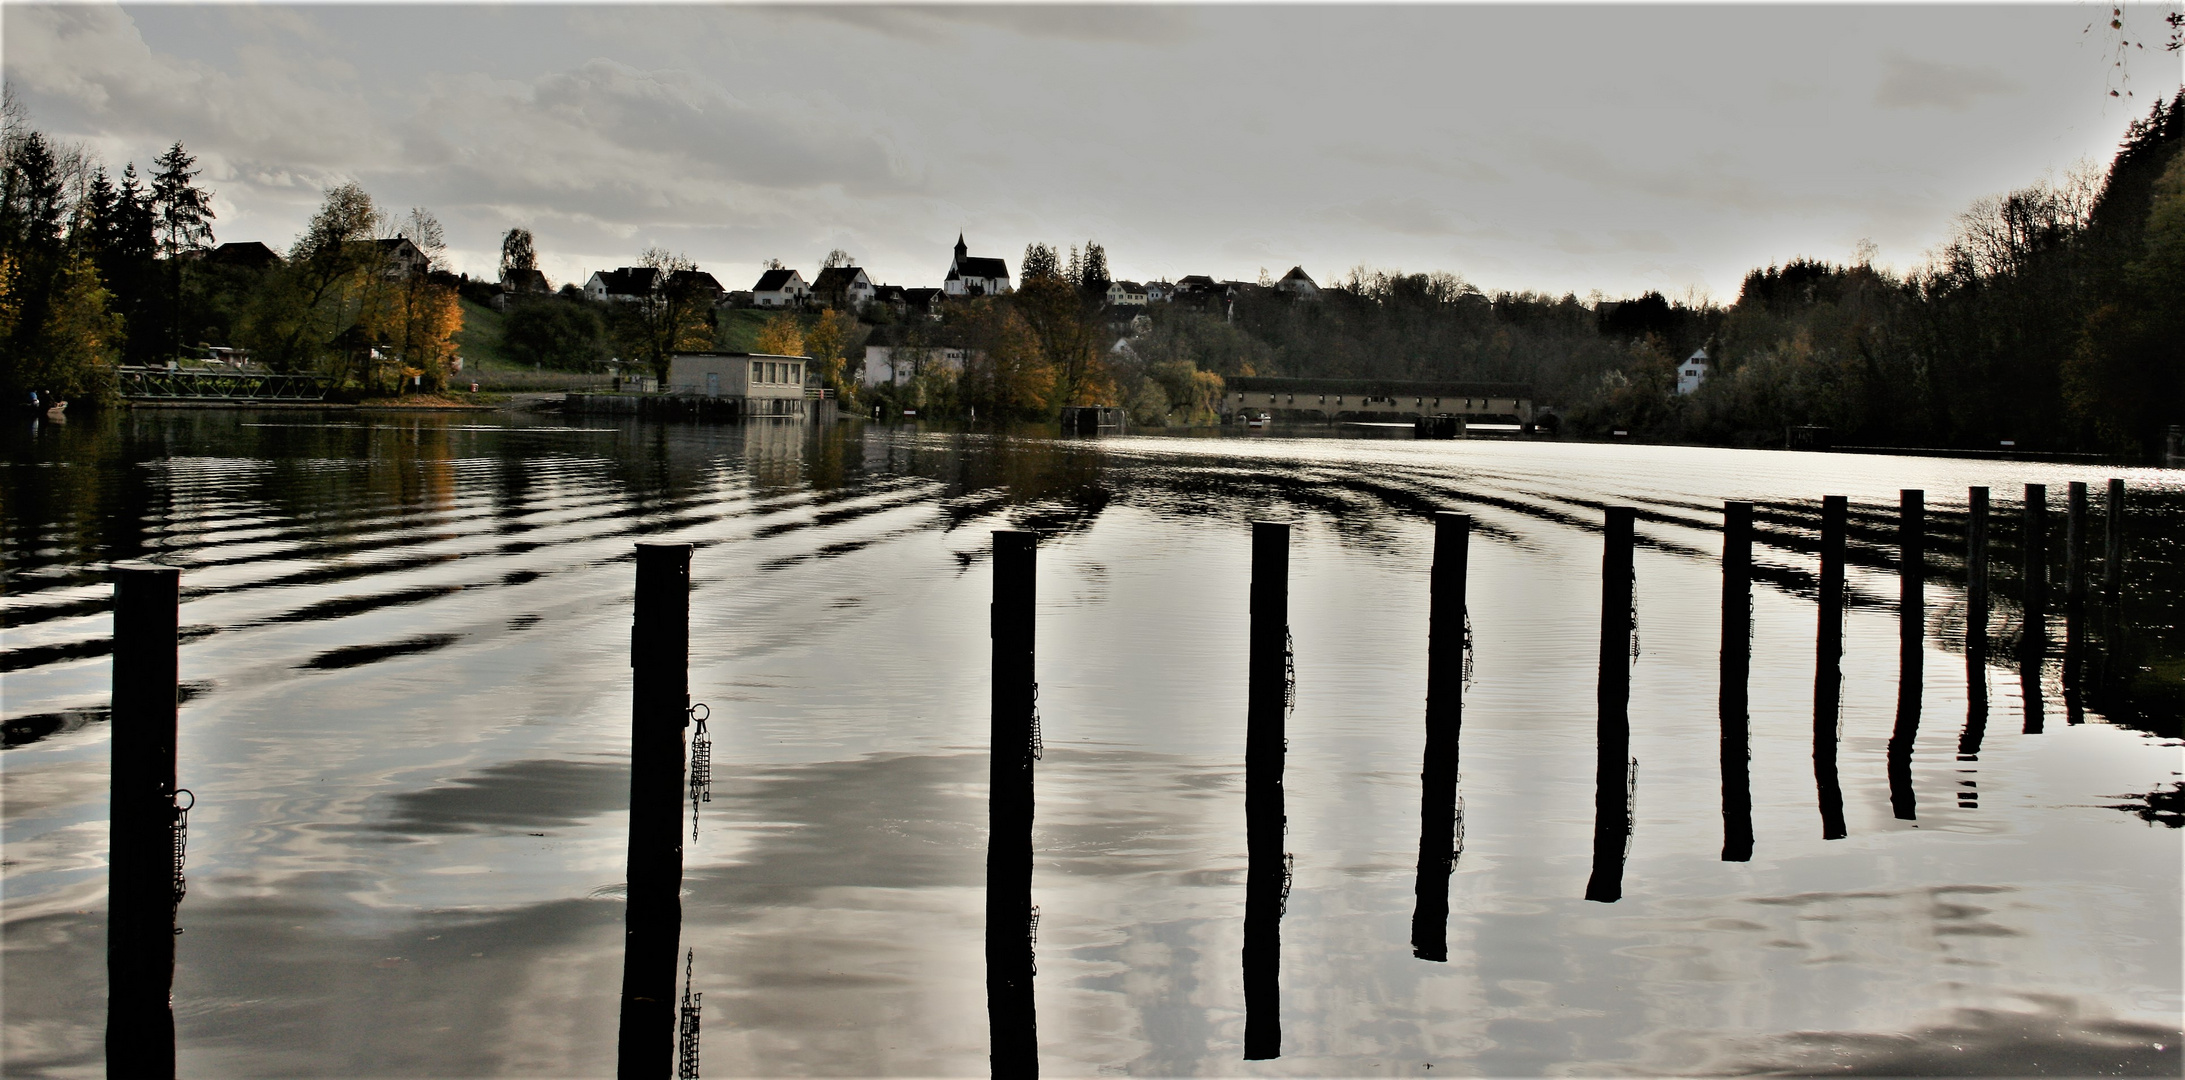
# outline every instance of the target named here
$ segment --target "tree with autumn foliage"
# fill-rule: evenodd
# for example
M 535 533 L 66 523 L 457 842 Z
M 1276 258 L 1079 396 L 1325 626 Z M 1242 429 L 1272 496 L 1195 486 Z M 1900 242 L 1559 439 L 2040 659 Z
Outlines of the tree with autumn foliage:
M 1022 313 L 1020 305 L 992 298 L 984 298 L 951 307 L 944 327 L 967 346 L 967 364 L 956 382 L 961 403 L 995 419 L 1046 419 L 1054 413 L 1058 388 L 1054 367 L 1046 360 L 1037 333 Z
M 1009 300 L 1036 343 L 1038 356 L 1050 370 L 1052 405 L 1056 408 L 1073 405 L 1112 404 L 1116 387 L 1103 359 L 1103 333 L 1099 313 L 1105 297 L 1085 287 L 1086 266 L 1092 262 L 1073 248 L 1067 266 L 1057 259 L 1053 247 L 1036 244 L 1027 248 L 1019 287 Z M 1088 250 L 1096 253 L 1099 274 L 1106 274 L 1105 253 L 1089 243 Z

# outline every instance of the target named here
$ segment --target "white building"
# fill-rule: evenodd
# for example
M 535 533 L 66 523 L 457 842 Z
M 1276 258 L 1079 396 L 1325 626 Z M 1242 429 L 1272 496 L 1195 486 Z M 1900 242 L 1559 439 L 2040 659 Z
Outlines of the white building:
M 1146 287 L 1131 281 L 1112 281 L 1107 291 L 1107 301 L 1112 306 L 1134 306 L 1143 307 L 1148 303 L 1149 297 Z
M 759 354 L 719 352 L 679 352 L 671 355 L 667 390 L 671 394 L 737 399 L 744 416 L 810 416 L 805 381 L 810 358 Z
M 1679 367 L 1675 392 L 1679 395 L 1687 395 L 1697 390 L 1709 375 L 1711 362 L 1704 348 L 1700 348 Z
M 947 295 L 953 297 L 997 296 L 1012 292 L 1009 274 L 1004 260 L 998 258 L 974 257 L 968 256 L 966 243 L 960 233 L 943 287 Z
M 804 307 L 811 294 L 811 288 L 795 269 L 770 269 L 764 272 L 752 290 L 754 307 Z

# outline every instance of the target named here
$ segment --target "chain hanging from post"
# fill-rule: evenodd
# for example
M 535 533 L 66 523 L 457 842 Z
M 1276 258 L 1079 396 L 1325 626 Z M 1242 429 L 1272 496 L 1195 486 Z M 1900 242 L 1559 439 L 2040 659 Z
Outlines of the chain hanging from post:
M 1469 690 L 1474 680 L 1474 634 L 1467 604 L 1462 613 L 1462 665 L 1461 678 L 1463 687 Z
M 1641 654 L 1641 649 L 1636 600 L 1636 571 L 1635 560 L 1630 573 L 1630 588 L 1628 594 L 1631 598 L 1630 609 L 1627 616 L 1630 636 L 1630 645 L 1631 661 L 1635 665 Z
M 1040 909 L 1036 904 L 1029 907 L 1027 932 L 1028 936 L 1028 955 L 1030 959 L 1030 969 L 1033 976 L 1037 976 L 1037 955 L 1036 948 L 1038 940 L 1038 928 L 1041 916 Z
M 711 711 L 705 703 L 697 703 L 689 706 L 688 715 L 696 724 L 696 731 L 692 741 L 689 777 L 689 793 L 692 805 L 692 841 L 696 841 L 698 834 L 698 808 L 700 803 L 710 803 L 711 773 L 711 741 L 707 726 Z
M 194 793 L 187 789 L 177 789 L 172 796 L 173 820 L 171 827 L 172 845 L 172 873 L 171 886 L 173 911 L 177 917 L 186 892 L 185 866 L 188 822 L 189 811 L 194 807 Z M 182 932 L 178 925 L 173 932 L 178 935 Z
M 1284 701 L 1286 711 L 1294 713 L 1296 696 L 1296 682 L 1294 641 L 1289 627 L 1285 626 L 1285 637 L 1284 668 L 1285 672 Z
M 1624 859 L 1628 861 L 1635 832 L 1637 762 L 1635 757 L 1628 759 L 1627 774 Z
M 1030 720 L 1030 736 L 1027 750 L 1028 754 L 1027 765 L 1031 761 L 1042 760 L 1044 751 L 1042 722 L 1038 704 L 1039 686 L 1036 681 L 1032 685 L 1032 708 Z
M 1463 852 L 1465 841 L 1465 822 L 1463 797 L 1459 796 L 1455 804 L 1452 852 L 1450 858 L 1453 867 Z
M 1282 879 L 1278 917 L 1287 914 L 1287 902 L 1290 896 L 1294 877 L 1294 853 L 1284 852 L 1283 859 Z
M 701 1005 L 702 994 L 692 990 L 692 973 L 695 950 L 686 950 L 686 983 L 679 1007 L 677 1080 L 699 1080 Z

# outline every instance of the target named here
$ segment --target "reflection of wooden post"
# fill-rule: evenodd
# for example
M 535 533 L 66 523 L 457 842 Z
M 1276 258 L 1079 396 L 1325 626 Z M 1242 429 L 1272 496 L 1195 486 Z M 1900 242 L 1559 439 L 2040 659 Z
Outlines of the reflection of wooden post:
M 1620 899 L 1626 847 L 1630 838 L 1629 705 L 1634 584 L 1633 555 L 1635 510 L 1630 507 L 1605 507 L 1602 601 L 1597 698 L 1597 788 L 1592 870 L 1585 893 L 1586 900 L 1611 903 Z
M 1465 514 L 1442 512 L 1435 514 L 1434 555 L 1430 575 L 1426 728 L 1422 790 L 1420 846 L 1415 889 L 1416 902 L 1412 938 L 1415 957 L 1436 961 L 1447 960 L 1446 930 L 1449 880 L 1455 844 L 1454 827 L 1464 684 L 1467 562 L 1471 519 Z
M 107 1064 L 109 1077 L 171 1077 L 175 1075 L 174 1028 L 171 1001 L 174 960 L 175 883 L 174 836 L 177 775 L 179 570 L 150 564 L 117 565 L 112 676 L 109 882 Z
M 677 1028 L 675 980 L 679 947 L 683 853 L 681 820 L 688 714 L 689 568 L 692 544 L 637 544 L 636 592 L 630 655 L 634 681 L 625 946 L 617 1072 L 624 1079 L 667 1076 L 673 1070 Z
M 1821 528 L 1817 660 L 1814 707 L 1813 753 L 1824 839 L 1840 839 L 1847 835 L 1837 761 L 1843 631 L 1847 499 L 1843 496 L 1824 496 Z
M 992 666 L 990 749 L 990 832 L 987 859 L 986 955 L 990 1021 L 990 1062 L 993 1076 L 1037 1077 L 1038 1059 L 1030 915 L 1033 867 L 1035 658 L 1035 575 L 1037 534 L 1026 531 L 997 531 L 994 535 L 994 597 L 991 610 Z
M 1720 753 L 1724 831 L 1722 861 L 1750 861 L 1753 848 L 1753 827 L 1751 814 L 1748 688 L 1751 646 L 1752 503 L 1726 502 L 1724 508 L 1721 663 L 1719 701 L 1721 730 Z
M 1896 722 L 1888 747 L 1887 765 L 1894 817 L 1905 820 L 1916 819 L 1915 799 L 1911 783 L 1911 759 L 1921 717 L 1924 665 L 1924 546 L 1925 534 L 1924 491 L 1906 488 L 1900 492 L 1899 538 L 1900 594 L 1900 677 Z
M 1290 526 L 1284 523 L 1254 522 L 1250 607 L 1246 809 L 1248 857 L 1246 919 L 1242 962 L 1246 1005 L 1245 1059 L 1258 1060 L 1280 1057 L 1279 955 L 1285 867 L 1284 840 L 1285 809 L 1283 784 L 1288 673 L 1287 569 Z

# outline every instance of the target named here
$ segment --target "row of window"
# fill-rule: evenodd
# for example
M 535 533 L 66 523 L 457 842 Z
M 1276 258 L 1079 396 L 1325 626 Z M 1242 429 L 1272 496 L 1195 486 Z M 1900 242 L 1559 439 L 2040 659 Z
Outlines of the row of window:
M 802 365 L 784 362 L 754 361 L 751 381 L 755 384 L 782 384 L 793 385 L 802 383 L 801 373 L 796 370 Z
M 1370 404 L 1377 400 L 1384 400 L 1393 405 L 1398 404 L 1394 398 L 1377 399 L 1370 397 L 1360 397 L 1360 404 Z M 1478 399 L 1480 408 L 1492 407 L 1494 399 Z M 1269 394 L 1268 404 L 1280 404 L 1280 395 Z M 1424 407 L 1427 399 L 1419 398 L 1415 400 L 1415 407 Z M 1473 399 L 1468 398 L 1464 400 L 1464 408 L 1474 408 Z M 1240 404 L 1245 402 L 1247 396 L 1242 392 L 1238 392 Z M 1319 403 L 1327 404 L 1327 395 L 1319 395 Z M 1435 398 L 1432 405 L 1439 407 L 1442 403 L 1442 398 Z M 1339 395 L 1334 399 L 1337 404 L 1343 404 L 1343 396 Z M 1296 395 L 1289 395 L 1289 402 L 1295 404 Z M 1511 407 L 1516 408 L 1516 401 L 1511 399 Z

